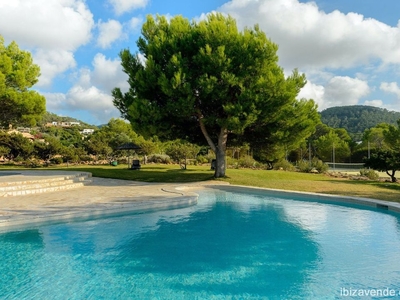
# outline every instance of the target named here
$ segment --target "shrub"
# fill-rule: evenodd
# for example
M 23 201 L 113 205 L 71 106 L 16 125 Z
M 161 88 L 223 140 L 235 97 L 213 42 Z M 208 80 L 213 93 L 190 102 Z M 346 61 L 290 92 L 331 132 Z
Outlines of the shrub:
M 297 167 L 300 172 L 307 172 L 305 173 L 311 172 L 311 170 L 315 169 L 320 173 L 324 173 L 328 171 L 329 167 L 329 166 L 322 161 L 316 158 L 313 158 L 310 165 L 309 161 L 305 160 L 299 161 L 297 163 Z
M 294 171 L 295 169 L 295 168 L 292 163 L 284 159 L 279 161 L 274 164 L 274 169 L 277 170 Z
M 94 160 L 93 157 L 92 157 L 89 155 L 84 155 L 80 157 L 80 160 L 84 162 L 92 162 Z
M 297 167 L 300 172 L 304 172 L 307 173 L 311 171 L 313 167 L 311 166 L 313 165 L 310 165 L 309 161 L 303 160 L 297 162 Z
M 61 157 L 55 157 L 51 159 L 50 162 L 55 164 L 59 164 L 63 163 L 63 158 Z
M 202 164 L 207 163 L 209 162 L 208 158 L 202 155 L 198 155 L 196 158 L 198 164 Z
M 378 180 L 379 178 L 379 174 L 373 170 L 371 169 L 361 169 L 360 171 L 360 175 L 363 176 L 364 176 L 372 180 Z
M 149 156 L 148 157 L 147 161 L 149 162 L 156 163 L 162 163 L 167 164 L 171 163 L 171 159 L 168 155 L 158 154 L 154 154 Z
M 238 160 L 238 165 L 239 167 L 248 168 L 256 167 L 257 163 L 251 156 L 247 156 L 247 155 Z
M 318 158 L 313 158 L 312 161 L 312 167 L 316 169 L 319 173 L 324 173 L 328 171 L 329 167 L 328 165 L 321 160 L 317 159 Z

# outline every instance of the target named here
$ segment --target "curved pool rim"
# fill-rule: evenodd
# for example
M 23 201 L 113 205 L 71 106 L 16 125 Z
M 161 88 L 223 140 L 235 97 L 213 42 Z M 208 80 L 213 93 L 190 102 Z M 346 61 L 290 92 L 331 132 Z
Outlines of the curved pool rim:
M 400 203 L 370 198 L 357 197 L 341 195 L 304 192 L 291 190 L 285 190 L 257 187 L 238 185 L 214 185 L 206 185 L 203 187 L 222 190 L 224 191 L 257 193 L 266 193 L 271 196 L 285 197 L 296 196 L 297 200 L 304 201 L 309 201 L 321 203 L 323 204 L 329 202 L 329 204 L 344 205 L 355 205 L 365 209 L 377 209 L 383 212 L 392 212 L 400 215 Z M 188 187 L 177 187 L 178 190 L 185 189 Z

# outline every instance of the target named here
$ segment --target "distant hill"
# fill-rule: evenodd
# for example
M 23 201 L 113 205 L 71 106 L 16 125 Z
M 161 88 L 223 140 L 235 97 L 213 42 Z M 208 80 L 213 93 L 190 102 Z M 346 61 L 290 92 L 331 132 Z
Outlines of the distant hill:
M 332 107 L 322 111 L 321 113 L 321 121 L 328 126 L 335 128 L 345 128 L 352 137 L 360 137 L 365 130 L 375 126 L 380 123 L 386 123 L 396 125 L 398 120 L 400 119 L 400 112 L 390 111 L 386 109 L 370 106 L 357 105 L 353 106 L 346 106 Z
M 42 119 L 41 124 L 44 124 L 54 122 L 78 122 L 83 126 L 85 126 L 91 128 L 96 128 L 96 126 L 92 125 L 89 124 L 75 118 L 70 117 L 66 116 L 59 116 L 56 114 L 50 112 L 46 112 L 43 116 Z

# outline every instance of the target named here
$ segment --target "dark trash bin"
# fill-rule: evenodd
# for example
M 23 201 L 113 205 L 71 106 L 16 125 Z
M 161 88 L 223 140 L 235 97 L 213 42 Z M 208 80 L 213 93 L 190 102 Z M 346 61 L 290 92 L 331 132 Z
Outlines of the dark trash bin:
M 216 159 L 212 159 L 211 164 L 211 170 L 215 170 L 216 166 Z

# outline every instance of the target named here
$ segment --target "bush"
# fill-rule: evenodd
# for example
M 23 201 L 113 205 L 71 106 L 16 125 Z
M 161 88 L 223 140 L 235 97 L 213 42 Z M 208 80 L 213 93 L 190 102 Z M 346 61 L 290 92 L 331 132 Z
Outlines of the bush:
M 313 158 L 312 161 L 312 167 L 316 169 L 319 173 L 324 173 L 328 171 L 329 167 L 328 165 L 321 160 L 317 159 L 318 158 Z
M 94 160 L 93 157 L 92 157 L 89 155 L 84 155 L 80 157 L 80 160 L 84 162 L 92 162 Z
M 247 155 L 238 160 L 238 165 L 239 167 L 248 168 L 252 168 L 257 166 L 257 162 L 250 156 L 247 156 Z
M 198 155 L 196 158 L 198 164 L 202 164 L 207 163 L 209 162 L 208 158 L 202 155 Z
M 297 162 L 297 167 L 300 172 L 308 173 L 309 172 L 313 169 L 312 165 L 310 165 L 309 161 L 303 160 Z
M 300 172 L 304 172 L 308 173 L 312 171 L 311 170 L 315 169 L 316 170 L 320 173 L 324 173 L 328 171 L 329 167 L 329 166 L 322 161 L 316 158 L 313 158 L 310 165 L 309 161 L 304 160 L 300 161 L 297 162 L 297 167 Z
M 171 163 L 171 159 L 168 155 L 158 154 L 155 154 L 148 156 L 147 162 L 150 163 L 160 163 L 169 164 Z
M 51 159 L 50 162 L 55 164 L 59 164 L 63 163 L 63 158 L 61 157 L 55 157 Z
M 274 164 L 274 169 L 277 170 L 293 171 L 295 170 L 295 166 L 294 168 L 293 164 L 286 160 L 280 160 Z
M 378 180 L 379 178 L 379 174 L 373 170 L 371 169 L 361 169 L 360 171 L 360 175 L 363 176 L 364 176 L 372 180 Z

